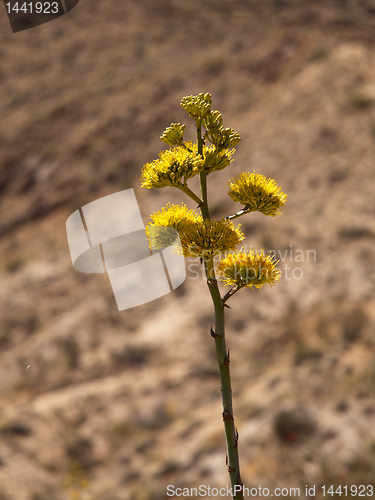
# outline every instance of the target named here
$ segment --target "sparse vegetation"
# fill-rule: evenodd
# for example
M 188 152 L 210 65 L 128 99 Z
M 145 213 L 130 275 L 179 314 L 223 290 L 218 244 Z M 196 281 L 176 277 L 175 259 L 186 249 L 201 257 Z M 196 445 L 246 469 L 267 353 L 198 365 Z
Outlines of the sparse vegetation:
M 299 442 L 304 439 L 312 436 L 316 430 L 316 423 L 308 413 L 303 409 L 296 409 L 292 410 L 282 410 L 277 413 L 274 418 L 274 429 L 278 438 L 286 443 L 292 444 L 296 442 Z
M 7 437 L 28 437 L 32 435 L 32 429 L 25 423 L 18 421 L 6 421 L 1 423 L 0 424 L 0 436 Z
M 67 456 L 70 460 L 71 467 L 75 470 L 87 470 L 91 468 L 94 462 L 93 455 L 93 446 L 92 439 L 75 433 L 70 435 L 65 446 L 65 451 Z
M 81 352 L 79 344 L 77 340 L 73 337 L 68 337 L 59 339 L 58 344 L 63 353 L 68 369 L 76 369 L 79 367 Z
M 348 96 L 348 101 L 351 107 L 358 110 L 364 110 L 368 109 L 373 106 L 374 100 L 373 98 L 364 94 L 360 93 L 353 93 Z
M 362 307 L 357 306 L 350 311 L 344 316 L 343 321 L 343 336 L 345 341 L 352 342 L 358 340 L 362 337 L 363 330 L 368 322 L 368 318 L 366 314 Z

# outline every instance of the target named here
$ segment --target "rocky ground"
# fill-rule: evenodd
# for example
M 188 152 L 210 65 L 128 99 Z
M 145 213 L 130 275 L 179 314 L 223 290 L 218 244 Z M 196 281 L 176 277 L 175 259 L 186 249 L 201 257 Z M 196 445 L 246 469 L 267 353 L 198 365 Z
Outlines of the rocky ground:
M 169 123 L 186 120 L 179 103 L 184 95 L 211 91 L 214 106 L 224 113 L 225 126 L 232 126 L 242 137 L 231 167 L 208 178 L 212 212 L 218 217 L 236 212 L 239 207 L 226 195 L 226 180 L 243 171 L 254 171 L 273 177 L 289 196 L 281 217 L 270 218 L 257 213 L 238 220 L 247 237 L 245 244 L 276 251 L 284 275 L 277 287 L 239 293 L 232 299 L 227 321 L 243 481 L 248 488 L 301 488 L 316 486 L 316 498 L 323 498 L 321 485 L 375 485 L 375 366 L 375 288 L 374 284 L 375 192 L 375 1 L 286 1 L 173 0 L 128 2 L 84 0 L 67 16 L 19 34 L 12 34 L 5 14 L 0 19 L 0 274 L 0 500 L 160 500 L 166 498 L 167 486 L 227 485 L 219 383 L 213 341 L 208 332 L 214 316 L 200 265 L 187 260 L 188 280 L 174 292 L 152 303 L 118 313 L 107 276 L 79 274 L 72 267 L 66 239 L 65 222 L 69 215 L 87 202 L 133 186 L 146 224 L 150 213 L 170 201 L 195 205 L 174 189 L 143 190 L 139 183 L 140 168 L 164 147 L 158 138 Z M 186 132 L 193 138 L 194 129 L 190 123 Z

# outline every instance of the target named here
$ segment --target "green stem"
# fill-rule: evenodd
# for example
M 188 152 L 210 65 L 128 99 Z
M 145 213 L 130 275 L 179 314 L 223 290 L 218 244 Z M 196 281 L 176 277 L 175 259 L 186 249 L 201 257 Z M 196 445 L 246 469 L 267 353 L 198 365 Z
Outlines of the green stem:
M 191 153 L 193 153 L 193 152 L 190 148 L 189 149 L 186 145 L 182 140 L 179 144 L 178 142 L 178 145 L 183 147 L 186 150 Z
M 225 304 L 236 292 L 240 290 L 241 289 L 237 286 L 234 286 L 231 290 L 230 289 L 222 299 L 223 304 Z
M 227 352 L 225 337 L 225 313 L 224 304 L 221 298 L 214 270 L 213 259 L 211 258 L 205 262 L 206 273 L 208 280 L 208 285 L 214 305 L 215 313 L 215 332 L 211 332 L 215 340 L 215 344 L 220 374 L 223 411 L 223 415 L 227 452 L 227 463 L 230 480 L 233 493 L 234 493 L 234 487 L 242 485 L 240 474 L 238 447 L 238 435 L 234 423 L 231 382 L 229 365 L 230 361 L 229 356 L 229 349 Z M 233 496 L 234 500 L 243 500 L 243 491 L 241 490 Z
M 240 210 L 240 211 L 233 215 L 226 217 L 227 220 L 232 220 L 237 218 L 250 212 L 250 210 L 245 207 L 244 208 Z
M 203 218 L 210 220 L 210 216 L 209 211 L 207 199 L 207 173 L 203 170 L 200 174 L 201 198 L 202 198 L 203 204 L 200 206 Z M 196 119 L 197 137 L 198 153 L 203 157 L 203 143 L 201 127 L 201 121 Z
M 215 314 L 215 332 L 210 333 L 214 336 L 220 375 L 223 410 L 223 415 L 227 452 L 227 464 L 230 477 L 231 486 L 234 494 L 234 487 L 242 485 L 240 474 L 238 450 L 238 435 L 234 423 L 231 383 L 229 365 L 229 351 L 227 351 L 225 339 L 225 324 L 224 303 L 221 296 L 215 274 L 213 258 L 211 255 L 205 262 L 205 269 L 208 286 L 214 306 Z M 206 172 L 200 172 L 201 196 L 203 202 L 200 206 L 203 218 L 210 220 L 207 196 L 207 176 Z M 197 120 L 198 153 L 203 156 L 203 143 L 201 131 L 201 122 Z M 243 500 L 243 492 L 242 490 L 233 495 L 234 500 Z
M 187 185 L 180 184 L 182 185 L 178 188 L 183 191 L 186 194 L 198 204 L 198 206 L 200 206 L 204 203 L 203 202 L 194 192 L 189 189 Z

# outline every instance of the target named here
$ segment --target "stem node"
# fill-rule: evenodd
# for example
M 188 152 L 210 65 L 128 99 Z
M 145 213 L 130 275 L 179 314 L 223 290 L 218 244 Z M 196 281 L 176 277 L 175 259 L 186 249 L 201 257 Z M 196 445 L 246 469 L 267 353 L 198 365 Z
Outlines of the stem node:
M 230 359 L 229 350 L 228 348 L 228 352 L 224 360 L 224 361 L 221 366 L 229 365 L 230 363 Z
M 221 335 L 214 333 L 216 332 L 212 329 L 212 325 L 211 327 L 211 331 L 210 332 L 211 336 L 215 339 L 219 337 L 223 337 Z
M 224 410 L 222 414 L 223 419 L 224 421 L 227 420 L 233 420 L 233 416 L 224 408 Z
M 238 440 L 239 436 L 237 428 L 235 428 L 235 444 L 233 446 L 235 449 L 238 445 Z

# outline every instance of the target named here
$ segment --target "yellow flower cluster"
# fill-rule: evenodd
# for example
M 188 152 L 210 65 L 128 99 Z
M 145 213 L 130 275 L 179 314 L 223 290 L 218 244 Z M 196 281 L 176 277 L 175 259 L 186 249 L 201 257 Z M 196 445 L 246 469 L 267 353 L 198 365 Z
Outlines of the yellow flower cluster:
M 244 234 L 239 230 L 240 226 L 235 228 L 233 222 L 224 219 L 217 221 L 203 221 L 202 217 L 193 210 L 189 210 L 184 204 L 178 205 L 168 205 L 157 212 L 154 212 L 151 216 L 151 222 L 147 225 L 146 230 L 150 243 L 151 248 L 160 248 L 168 246 L 176 239 L 175 232 L 177 230 L 179 234 L 184 255 L 196 257 L 201 256 L 206 257 L 220 253 L 226 252 L 234 249 L 236 245 L 244 240 Z
M 213 138 L 215 146 L 220 149 L 227 149 L 232 147 L 236 145 L 241 139 L 238 133 L 237 133 L 231 128 L 225 128 L 221 127 L 221 128 L 217 130 Z
M 163 133 L 160 139 L 165 142 L 169 145 L 181 145 L 183 142 L 183 138 L 185 127 L 185 125 L 181 125 L 180 123 L 172 123 Z
M 205 115 L 202 121 L 203 126 L 206 130 L 205 136 L 216 148 L 221 149 L 228 149 L 234 147 L 241 139 L 238 133 L 237 133 L 231 128 L 224 128 L 222 116 L 220 112 L 216 110 L 211 111 Z
M 204 158 L 205 166 L 204 164 L 204 169 L 208 174 L 214 171 L 218 171 L 223 169 L 227 167 L 233 161 L 232 156 L 235 151 L 234 149 L 228 150 L 224 150 L 218 151 L 214 146 L 208 147 L 204 146 L 203 150 Z
M 187 234 L 189 242 L 189 255 L 194 256 L 201 256 L 205 258 L 221 253 L 223 253 L 234 249 L 237 244 L 244 240 L 245 236 L 240 230 L 240 224 L 236 228 L 232 221 L 222 219 L 220 220 L 205 220 L 191 227 Z
M 245 172 L 228 182 L 230 189 L 228 193 L 231 198 L 236 202 L 242 203 L 248 212 L 259 211 L 266 215 L 273 216 L 279 215 L 282 213 L 280 209 L 285 203 L 287 199 L 287 195 L 282 192 L 280 188 L 272 178 L 267 179 L 264 175 Z
M 203 221 L 202 216 L 198 214 L 193 210 L 187 208 L 187 206 L 182 203 L 181 205 L 171 205 L 168 203 L 166 207 L 164 207 L 159 211 L 150 215 L 151 221 L 146 227 L 146 233 L 150 242 L 150 247 L 156 249 L 166 247 L 172 244 L 176 238 L 175 233 L 176 229 L 178 231 L 183 249 L 185 254 L 189 243 L 186 239 L 187 232 L 196 224 Z M 167 230 L 171 227 L 174 231 Z
M 221 260 L 217 267 L 220 278 L 226 286 L 235 286 L 236 288 L 251 287 L 261 288 L 268 283 L 272 288 L 279 280 L 282 272 L 274 266 L 278 263 L 272 254 L 266 255 L 263 250 L 259 251 L 252 249 L 246 252 L 243 248 L 241 250 L 228 254 L 225 258 Z
M 188 115 L 196 120 L 199 120 L 205 117 L 210 111 L 211 105 L 212 103 L 211 98 L 211 94 L 207 93 L 205 94 L 201 93 L 194 96 L 193 95 L 184 97 L 180 103 L 183 108 L 188 114 Z
M 159 188 L 167 186 L 173 186 L 178 187 L 188 179 L 200 173 L 204 168 L 204 161 L 201 156 L 197 152 L 197 147 L 191 143 L 185 143 L 191 151 L 182 146 L 178 146 L 170 150 L 162 151 L 159 155 L 159 159 L 155 160 L 144 165 L 141 177 L 142 187 L 151 188 Z

